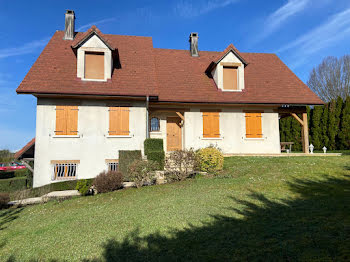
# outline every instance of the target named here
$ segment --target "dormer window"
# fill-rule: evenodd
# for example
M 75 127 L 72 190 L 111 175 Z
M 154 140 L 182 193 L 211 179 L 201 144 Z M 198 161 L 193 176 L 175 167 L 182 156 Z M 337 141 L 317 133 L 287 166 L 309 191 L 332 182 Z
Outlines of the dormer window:
M 85 52 L 85 61 L 84 78 L 87 79 L 105 79 L 104 60 L 104 53 L 102 52 Z
M 238 67 L 223 66 L 223 90 L 233 91 L 234 90 L 238 90 Z

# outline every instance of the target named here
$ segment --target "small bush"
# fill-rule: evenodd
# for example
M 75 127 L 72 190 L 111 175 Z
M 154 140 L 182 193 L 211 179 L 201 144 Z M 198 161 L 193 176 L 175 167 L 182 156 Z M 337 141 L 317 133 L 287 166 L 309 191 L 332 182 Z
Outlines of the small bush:
M 28 172 L 31 172 L 26 168 L 24 169 L 20 169 L 15 171 L 14 174 L 15 177 L 26 177 Z
M 122 188 L 123 182 L 123 176 L 121 172 L 115 171 L 103 171 L 95 178 L 93 184 L 98 192 L 101 193 L 109 192 Z
M 29 169 L 26 174 L 27 182 L 27 188 L 32 188 L 33 186 L 33 174 Z
M 124 180 L 126 181 L 130 181 L 129 175 L 128 172 L 128 168 L 132 162 L 133 163 L 136 160 L 140 160 L 142 159 L 142 155 L 140 150 L 120 150 L 119 153 L 119 168 L 120 172 L 124 175 Z
M 210 173 L 214 173 L 223 169 L 224 159 L 222 152 L 218 149 L 213 147 L 207 147 L 209 148 L 205 148 L 198 150 L 196 154 L 198 166 L 200 170 L 206 172 Z
M 165 152 L 163 151 L 149 151 L 147 157 L 148 160 L 156 162 L 158 165 L 157 170 L 164 170 L 165 160 Z
M 86 179 L 81 179 L 83 180 L 78 180 L 76 186 L 76 188 L 75 189 L 79 191 L 79 193 L 83 196 L 85 196 L 89 194 L 89 190 L 91 186 L 91 182 L 90 181 Z
M 27 181 L 26 177 L 12 177 L 14 178 L 5 179 L 1 179 L 0 182 L 0 192 L 9 192 L 7 193 L 13 192 L 19 190 L 23 190 L 27 188 Z
M 163 139 L 159 139 L 149 138 L 144 141 L 144 152 L 148 157 L 149 152 L 158 151 L 164 151 L 163 144 Z
M 8 202 L 10 201 L 10 197 L 8 193 L 0 193 L 0 209 L 7 208 L 8 206 Z
M 167 179 L 168 182 L 176 181 L 180 181 L 185 179 L 189 177 L 195 171 L 196 165 L 196 157 L 194 152 L 191 148 L 191 150 L 181 150 L 175 151 L 170 153 L 166 160 L 166 170 L 165 175 Z
M 158 168 L 158 163 L 151 161 L 139 160 L 135 160 L 129 167 L 129 174 L 131 181 L 135 182 L 136 187 L 138 188 L 142 186 L 145 182 L 151 183 L 152 177 L 152 171 L 154 171 Z

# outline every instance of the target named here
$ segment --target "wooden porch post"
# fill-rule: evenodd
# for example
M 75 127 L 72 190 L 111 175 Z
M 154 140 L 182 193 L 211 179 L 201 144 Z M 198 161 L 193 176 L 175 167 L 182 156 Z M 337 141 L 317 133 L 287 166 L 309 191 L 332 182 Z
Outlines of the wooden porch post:
M 307 113 L 303 113 L 302 116 L 303 125 L 302 126 L 303 148 L 303 152 L 307 154 L 309 153 L 309 135 L 308 126 Z

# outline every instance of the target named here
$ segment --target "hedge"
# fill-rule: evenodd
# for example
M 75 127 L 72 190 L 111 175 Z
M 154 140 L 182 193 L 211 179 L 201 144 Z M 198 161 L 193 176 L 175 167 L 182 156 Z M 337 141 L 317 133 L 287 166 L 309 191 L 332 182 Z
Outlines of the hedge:
M 124 180 L 124 181 L 128 181 L 130 180 L 128 172 L 128 168 L 130 164 L 136 160 L 141 160 L 142 158 L 141 150 L 120 150 L 119 153 L 119 171 L 123 174 Z
M 5 179 L 1 179 L 0 182 L 0 192 L 8 192 L 8 193 L 20 190 L 23 190 L 27 188 L 27 181 L 26 177 L 12 177 L 14 178 Z
M 144 141 L 144 149 L 145 155 L 147 155 L 148 157 L 149 152 L 156 151 L 164 151 L 163 144 L 163 139 L 159 139 L 149 138 Z
M 147 159 L 150 160 L 157 162 L 159 166 L 159 170 L 164 170 L 165 158 L 165 152 L 163 151 L 150 151 L 152 152 L 148 152 Z
M 13 171 L 1 171 L 0 174 L 0 181 L 3 179 L 7 179 L 15 177 L 15 172 Z

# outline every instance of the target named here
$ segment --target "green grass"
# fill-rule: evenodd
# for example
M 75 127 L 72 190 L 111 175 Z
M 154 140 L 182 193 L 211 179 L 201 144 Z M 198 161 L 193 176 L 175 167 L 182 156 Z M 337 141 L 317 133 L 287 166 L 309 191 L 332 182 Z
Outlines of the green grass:
M 283 157 L 279 158 L 249 157 L 233 157 L 225 159 L 225 170 L 214 178 L 199 177 L 182 182 L 157 186 L 123 190 L 91 197 L 84 197 L 22 208 L 0 211 L 0 257 L 5 261 L 80 261 L 252 261 L 350 261 L 350 155 L 338 157 Z

